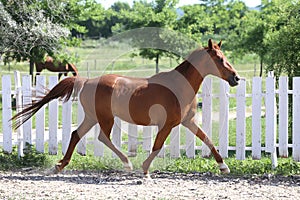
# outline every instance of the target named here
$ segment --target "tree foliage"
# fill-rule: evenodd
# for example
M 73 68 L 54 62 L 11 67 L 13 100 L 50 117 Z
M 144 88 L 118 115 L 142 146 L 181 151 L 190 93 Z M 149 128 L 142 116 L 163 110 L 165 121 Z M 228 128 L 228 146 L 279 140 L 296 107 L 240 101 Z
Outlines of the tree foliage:
M 267 66 L 267 70 L 274 70 L 276 77 L 284 73 L 291 77 L 296 76 L 300 76 L 300 65 L 299 67 L 300 59 L 300 1 L 294 1 L 289 2 L 283 1 L 277 1 L 279 2 L 274 2 L 273 7 L 276 7 L 279 12 L 273 14 L 275 21 L 273 27 L 268 34 L 266 39 L 269 45 L 269 52 L 266 61 Z
M 232 51 L 236 50 L 234 47 L 237 42 L 236 38 L 240 35 L 238 27 L 240 26 L 240 21 L 246 14 L 249 10 L 243 2 L 234 0 L 230 1 L 218 0 L 207 0 L 202 2 L 204 3 L 191 6 L 191 5 L 184 6 L 181 8 L 184 13 L 177 22 L 177 30 L 186 34 L 202 44 L 206 45 L 208 38 L 213 38 L 216 40 L 224 40 L 224 49 Z
M 136 38 L 133 42 L 135 46 L 141 49 L 138 55 L 148 59 L 154 59 L 156 64 L 156 72 L 159 73 L 159 61 L 160 57 L 165 56 L 174 56 L 174 52 L 166 51 L 167 46 L 172 45 L 177 42 L 175 37 L 173 41 L 171 36 L 170 38 L 166 32 L 173 29 L 177 19 L 177 15 L 175 6 L 179 2 L 176 0 L 156 0 L 149 3 L 146 1 L 136 1 L 133 6 L 131 10 L 127 10 L 122 13 L 127 20 L 127 24 L 124 24 L 124 29 L 127 30 L 135 29 L 145 27 L 157 27 L 157 29 L 151 29 L 152 31 L 147 33 L 147 37 L 148 43 L 152 43 L 153 48 L 142 48 L 140 47 L 145 47 L 141 41 L 145 41 L 145 37 L 140 38 Z M 157 47 L 164 47 L 164 49 L 160 48 L 154 48 Z
M 286 73 L 290 77 L 300 74 L 298 65 L 299 61 L 299 25 L 299 19 L 300 1 L 288 1 L 278 0 L 276 1 L 263 1 L 260 10 L 248 12 L 241 22 L 242 25 L 238 28 L 241 34 L 235 47 L 246 53 L 250 52 L 255 53 L 260 57 L 261 65 L 261 76 L 264 63 L 267 71 L 273 70 L 276 76 Z
M 81 26 L 78 22 L 83 20 L 90 19 L 100 20 L 103 19 L 101 14 L 104 9 L 94 0 L 55 0 L 51 1 L 45 0 L 25 0 L 21 1 L 17 0 L 0 0 L 0 20 L 1 24 L 0 35 L 0 52 L 3 56 L 5 60 L 13 59 L 14 60 L 21 61 L 30 60 L 30 74 L 33 74 L 33 63 L 36 61 L 41 61 L 46 54 L 59 57 L 68 60 L 72 58 L 72 56 L 66 54 L 62 51 L 65 45 L 71 45 L 78 44 L 78 40 L 70 37 L 70 31 L 81 33 L 87 32 L 85 26 Z
M 25 60 L 30 60 L 30 75 L 33 71 L 33 62 L 42 58 L 47 53 L 55 52 L 61 48 L 61 39 L 67 37 L 69 33 L 67 29 L 53 22 L 48 18 L 45 17 L 43 11 L 39 9 L 39 1 L 35 0 L 28 0 L 24 1 L 10 0 L 8 1 L 0 0 L 0 19 L 1 23 L 0 34 L 0 52 L 3 56 L 5 60 L 14 59 L 18 61 Z

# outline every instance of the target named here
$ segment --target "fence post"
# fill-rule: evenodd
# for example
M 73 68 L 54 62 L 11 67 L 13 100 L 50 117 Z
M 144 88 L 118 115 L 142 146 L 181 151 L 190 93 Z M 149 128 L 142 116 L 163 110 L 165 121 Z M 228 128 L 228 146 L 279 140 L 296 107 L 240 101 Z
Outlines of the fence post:
M 64 156 L 66 152 L 70 141 L 71 135 L 72 116 L 72 99 L 70 98 L 67 102 L 63 102 L 62 107 L 62 152 Z
M 194 133 L 192 133 L 187 127 L 186 129 L 186 156 L 189 158 L 195 158 L 195 137 Z
M 220 154 L 223 158 L 228 157 L 228 136 L 229 118 L 229 99 L 228 95 L 229 91 L 229 87 L 228 83 L 223 80 L 220 80 L 220 103 L 219 122 L 219 152 Z
M 45 126 L 45 106 L 43 106 L 36 114 L 36 150 L 39 152 L 44 153 L 44 144 Z M 36 76 L 36 98 L 40 98 L 45 95 L 45 92 L 46 80 L 45 76 Z
M 48 124 L 49 128 L 49 154 L 53 155 L 57 154 L 58 148 L 58 137 L 57 139 L 58 131 L 58 101 L 56 98 L 49 103 L 49 120 Z M 58 82 L 58 77 L 56 76 L 50 76 L 49 79 L 49 89 L 51 90 Z
M 279 80 L 279 156 L 284 157 L 288 157 L 288 105 L 289 107 L 288 98 L 288 77 L 280 77 Z
M 288 157 L 288 105 L 289 107 L 288 98 L 288 77 L 279 77 L 279 156 L 284 157 Z
M 25 105 L 25 107 L 31 104 L 32 104 L 32 97 L 31 80 L 31 75 L 26 75 L 22 76 L 22 85 L 23 103 L 23 108 Z M 23 135 L 24 139 L 23 144 L 25 148 L 25 143 L 32 144 L 32 120 L 30 117 L 23 125 Z
M 262 87 L 261 89 L 262 78 L 260 77 L 253 77 L 252 86 L 252 158 L 255 159 L 261 159 L 261 115 L 262 97 Z
M 128 126 L 128 156 L 132 157 L 136 156 L 137 152 L 138 133 L 138 129 L 137 125 L 136 125 L 129 123 Z
M 202 85 L 202 127 L 204 132 L 206 133 L 208 137 L 212 139 L 212 79 L 210 78 L 205 78 Z M 211 151 L 203 142 L 202 144 L 202 157 L 209 157 L 211 153 Z
M 112 130 L 112 142 L 116 147 L 117 149 L 121 150 L 122 134 L 121 123 L 121 119 L 117 117 L 115 117 L 114 124 Z M 112 153 L 113 157 L 117 157 L 117 156 L 113 151 Z
M 239 160 L 243 160 L 245 159 L 246 151 L 245 153 L 246 141 L 246 101 L 246 80 L 241 80 L 239 85 L 237 89 L 236 99 L 237 107 L 236 113 L 237 111 L 236 126 L 236 158 Z
M 3 137 L 3 148 L 4 152 L 11 153 L 12 151 L 12 139 L 13 141 L 12 134 L 12 130 L 11 125 L 12 127 L 12 123 L 10 120 L 12 116 L 11 101 L 11 93 L 12 95 L 11 86 L 11 79 L 10 75 L 3 75 L 2 78 L 2 117 Z
M 266 110 L 266 150 L 264 151 L 271 153 L 272 165 L 273 168 L 277 167 L 276 143 L 276 109 L 275 88 L 275 81 L 274 77 L 271 76 L 266 78 L 266 94 L 265 98 Z
M 15 85 L 16 104 L 16 110 L 18 114 L 22 109 L 22 96 L 21 79 L 20 72 L 18 71 L 14 71 Z M 23 156 L 23 125 L 22 125 L 17 129 L 17 133 L 18 151 L 18 156 L 19 158 Z
M 104 145 L 103 143 L 99 141 L 98 137 L 100 133 L 100 126 L 98 123 L 95 125 L 94 140 L 94 156 L 104 156 Z
M 157 157 L 164 158 L 165 156 L 165 150 L 166 146 L 165 148 L 165 142 L 162 147 L 157 156 Z M 158 132 L 158 126 L 155 126 L 154 130 L 155 130 L 157 136 Z
M 86 155 L 86 147 L 87 143 L 86 139 L 86 135 L 88 135 L 88 133 L 87 133 L 81 138 L 80 139 L 79 143 L 78 141 L 77 149 L 77 153 L 79 153 L 81 155 Z M 82 106 L 80 100 L 78 100 L 77 122 L 78 126 L 83 122 L 84 118 L 84 111 Z
M 152 149 L 151 149 L 153 145 L 152 139 L 153 135 L 153 127 L 151 126 L 144 126 L 143 129 L 143 148 L 148 154 L 148 155 L 150 154 Z
M 176 158 L 180 157 L 180 125 L 179 125 L 175 127 L 171 130 L 170 139 L 170 155 L 172 158 Z
M 300 162 L 300 77 L 294 77 L 293 80 L 293 132 L 292 130 L 293 138 L 293 151 L 292 155 L 294 160 L 298 162 Z

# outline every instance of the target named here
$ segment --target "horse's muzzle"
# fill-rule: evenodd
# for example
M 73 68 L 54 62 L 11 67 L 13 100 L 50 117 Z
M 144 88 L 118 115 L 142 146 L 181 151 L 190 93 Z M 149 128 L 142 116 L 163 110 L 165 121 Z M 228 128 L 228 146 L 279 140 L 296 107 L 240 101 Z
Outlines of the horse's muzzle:
M 238 83 L 240 79 L 237 75 L 232 75 L 228 80 L 229 85 L 232 87 L 236 86 L 240 83 Z

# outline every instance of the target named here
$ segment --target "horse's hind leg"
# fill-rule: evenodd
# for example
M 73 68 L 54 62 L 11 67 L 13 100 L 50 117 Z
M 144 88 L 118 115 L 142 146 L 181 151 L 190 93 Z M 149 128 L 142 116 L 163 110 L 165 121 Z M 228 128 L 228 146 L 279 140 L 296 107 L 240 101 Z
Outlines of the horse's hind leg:
M 221 172 L 226 174 L 230 173 L 230 170 L 216 149 L 212 142 L 206 134 L 195 124 L 193 120 L 189 120 L 182 123 L 185 126 L 199 138 L 208 146 L 212 153 L 215 159 L 219 166 Z
M 155 141 L 152 150 L 151 154 L 148 157 L 143 163 L 142 166 L 143 172 L 144 170 L 144 175 L 147 177 L 149 177 L 149 168 L 153 160 L 157 155 L 160 151 L 164 143 L 172 128 L 173 127 L 164 126 L 158 133 L 155 139 Z
M 99 122 L 101 129 L 100 133 L 98 137 L 99 141 L 103 142 L 107 147 L 108 147 L 120 158 L 124 165 L 124 167 L 127 171 L 131 171 L 133 168 L 131 163 L 127 156 L 124 154 L 114 146 L 115 145 L 111 142 L 110 135 L 114 122 L 113 118 L 111 119 Z
M 62 171 L 65 166 L 69 164 L 72 155 L 75 147 L 81 138 L 96 124 L 96 122 L 90 119 L 85 117 L 83 121 L 77 129 L 78 130 L 73 131 L 71 137 L 69 145 L 67 151 L 62 160 L 59 161 L 58 164 L 55 165 L 56 172 L 58 172 Z

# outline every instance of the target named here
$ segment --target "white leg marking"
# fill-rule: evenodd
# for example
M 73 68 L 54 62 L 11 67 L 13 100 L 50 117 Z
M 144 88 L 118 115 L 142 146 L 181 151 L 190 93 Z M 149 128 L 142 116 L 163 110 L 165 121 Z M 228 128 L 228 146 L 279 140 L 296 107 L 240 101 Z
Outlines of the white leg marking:
M 219 165 L 220 171 L 225 174 L 229 174 L 230 172 L 230 170 L 226 163 L 218 163 Z
M 127 164 L 125 161 L 124 164 L 124 169 L 127 171 L 132 171 L 133 170 L 133 166 L 131 162 L 130 161 L 129 159 Z

